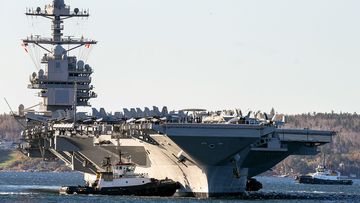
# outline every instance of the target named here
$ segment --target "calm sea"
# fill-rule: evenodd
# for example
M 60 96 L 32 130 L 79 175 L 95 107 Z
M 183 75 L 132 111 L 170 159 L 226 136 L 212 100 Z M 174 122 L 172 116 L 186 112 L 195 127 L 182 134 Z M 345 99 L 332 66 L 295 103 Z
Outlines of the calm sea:
M 30 203 L 53 202 L 86 202 L 90 203 L 101 202 L 154 202 L 158 203 L 165 202 L 282 202 L 349 202 L 360 202 L 360 181 L 356 179 L 352 186 L 316 185 L 307 185 L 295 183 L 293 179 L 289 178 L 265 177 L 257 177 L 257 180 L 263 183 L 263 189 L 258 192 L 249 194 L 247 197 L 237 197 L 204 199 L 171 197 L 173 198 L 145 197 L 103 196 L 69 195 L 59 195 L 58 192 L 59 187 L 65 185 L 76 185 L 83 184 L 82 175 L 78 173 L 27 173 L 4 172 L 0 174 L 0 202 L 23 202 Z

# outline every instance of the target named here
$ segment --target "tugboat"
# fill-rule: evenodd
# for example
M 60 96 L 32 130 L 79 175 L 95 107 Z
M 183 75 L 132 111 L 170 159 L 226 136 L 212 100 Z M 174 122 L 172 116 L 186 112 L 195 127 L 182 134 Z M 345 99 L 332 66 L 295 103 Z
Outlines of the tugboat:
M 147 174 L 142 173 L 142 174 L 135 173 L 136 164 L 130 163 L 123 163 L 121 160 L 121 152 L 120 154 L 120 160 L 117 164 L 113 165 L 111 163 L 110 157 L 105 157 L 104 164 L 106 171 L 104 172 L 98 172 L 96 178 L 95 182 L 86 186 L 65 186 L 60 188 L 60 194 L 86 194 L 109 195 L 124 195 L 129 196 L 133 195 L 138 196 L 173 196 L 176 190 L 180 188 L 180 184 L 179 183 L 167 178 L 162 180 L 158 180 L 153 178 L 149 178 Z
M 297 176 L 295 179 L 297 182 L 307 184 L 325 184 L 344 185 L 352 185 L 353 181 L 345 176 L 341 176 L 341 174 L 339 171 L 331 170 L 326 168 L 325 165 L 319 165 L 316 169 L 316 173 L 311 174 L 309 175 L 305 175 Z

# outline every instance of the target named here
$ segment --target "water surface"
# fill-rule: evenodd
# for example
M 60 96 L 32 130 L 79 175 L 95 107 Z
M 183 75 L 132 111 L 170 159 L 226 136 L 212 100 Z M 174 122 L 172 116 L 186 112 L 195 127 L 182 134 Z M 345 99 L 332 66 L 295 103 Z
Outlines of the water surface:
M 83 178 L 82 174 L 74 172 L 68 173 L 55 173 L 25 172 L 21 173 L 13 172 L 4 172 L 0 174 L 0 202 L 19 202 L 30 203 L 53 202 L 150 202 L 158 203 L 169 202 L 282 202 L 297 202 L 301 203 L 318 202 L 360 202 L 360 180 L 355 180 L 353 185 L 313 185 L 299 184 L 290 178 L 266 177 L 257 177 L 257 180 L 263 183 L 263 188 L 260 192 L 251 193 L 247 196 L 241 197 L 229 197 L 205 199 L 170 197 L 165 198 L 157 197 L 143 197 L 121 196 L 76 195 L 58 195 L 58 189 L 64 185 L 83 185 Z

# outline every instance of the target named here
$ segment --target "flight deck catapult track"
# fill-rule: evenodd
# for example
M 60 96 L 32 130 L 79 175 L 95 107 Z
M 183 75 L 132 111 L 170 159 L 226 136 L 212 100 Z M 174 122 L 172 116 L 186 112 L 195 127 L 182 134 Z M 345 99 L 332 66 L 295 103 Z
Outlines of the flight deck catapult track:
M 52 38 L 47 38 L 31 36 L 23 40 L 25 48 L 30 44 L 34 44 L 47 52 L 41 60 L 45 70 L 41 69 L 38 73 L 32 73 L 29 89 L 39 89 L 39 97 L 43 98 L 39 111 L 32 111 L 20 105 L 18 115 L 27 124 L 22 134 L 24 140 L 19 149 L 30 157 L 40 157 L 46 160 L 61 159 L 74 170 L 83 172 L 86 183 L 89 187 L 95 183 L 97 173 L 105 170 L 102 162 L 104 158 L 110 156 L 116 162 L 118 150 L 122 151 L 127 158 L 137 165 L 135 173 L 147 173 L 151 178 L 162 179 L 169 178 L 182 184 L 177 195 L 192 195 L 203 197 L 222 195 L 235 195 L 245 191 L 248 179 L 271 168 L 289 155 L 313 155 L 317 153 L 317 147 L 330 142 L 334 132 L 325 131 L 286 129 L 281 127 L 285 121 L 283 116 L 249 112 L 246 116 L 238 110 L 209 112 L 203 109 L 189 109 L 168 112 L 167 107 L 160 111 L 157 107 L 141 109 L 137 108 L 109 114 L 103 109 L 93 111 L 91 116 L 76 111 L 76 106 L 90 106 L 88 100 L 97 96 L 92 90 L 91 80 L 92 68 L 74 56 L 70 56 L 69 52 L 83 46 L 88 47 L 97 41 L 84 39 L 63 38 L 64 20 L 76 17 L 89 17 L 88 10 L 72 9 L 61 0 L 53 0 L 52 4 L 46 5 L 45 8 L 27 9 L 26 15 L 43 17 L 52 20 Z M 69 45 L 67 50 L 63 45 Z

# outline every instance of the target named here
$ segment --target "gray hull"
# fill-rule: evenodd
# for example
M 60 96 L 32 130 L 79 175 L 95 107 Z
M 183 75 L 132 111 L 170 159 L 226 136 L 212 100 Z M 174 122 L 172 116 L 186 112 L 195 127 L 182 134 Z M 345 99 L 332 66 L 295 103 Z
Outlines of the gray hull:
M 131 157 L 131 161 L 138 165 L 137 173 L 148 173 L 151 178 L 162 179 L 169 178 L 180 183 L 182 188 L 177 191 L 177 195 L 205 197 L 224 195 L 236 195 L 245 191 L 246 183 L 249 178 L 268 170 L 288 156 L 293 154 L 310 155 L 317 153 L 317 146 L 330 141 L 332 133 L 323 131 L 280 130 L 272 127 L 241 125 L 179 124 L 172 124 L 168 125 L 154 125 L 141 136 L 134 136 L 130 138 L 120 139 L 121 144 L 120 149 L 125 155 Z M 95 176 L 96 171 L 102 170 L 102 162 L 103 158 L 110 155 L 116 161 L 117 148 L 115 140 L 111 140 L 105 144 L 100 145 L 96 142 L 103 137 L 112 137 L 103 134 L 100 138 L 88 136 L 56 136 L 46 144 L 49 151 L 66 162 L 74 170 L 84 172 L 87 177 Z M 304 141 L 304 134 L 307 135 Z M 91 178 L 87 181 L 91 183 Z

